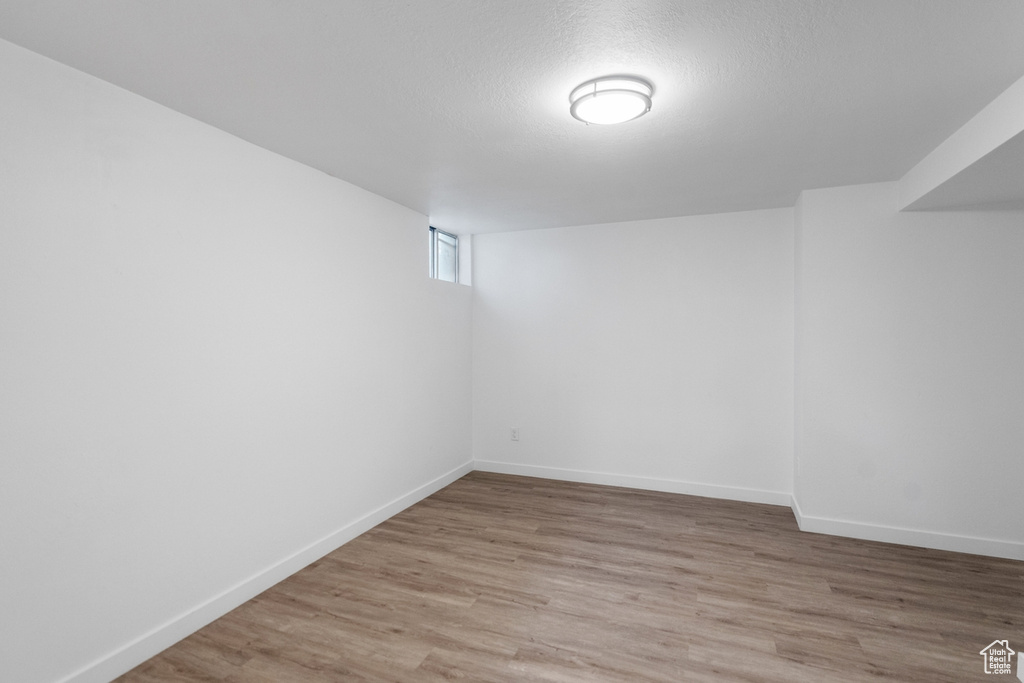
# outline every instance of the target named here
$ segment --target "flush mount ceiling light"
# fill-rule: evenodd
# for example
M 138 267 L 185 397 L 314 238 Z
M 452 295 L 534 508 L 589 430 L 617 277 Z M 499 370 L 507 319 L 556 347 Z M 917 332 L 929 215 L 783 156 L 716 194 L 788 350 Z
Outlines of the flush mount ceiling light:
M 587 81 L 576 87 L 570 95 L 570 112 L 574 118 L 589 124 L 608 124 L 621 123 L 640 117 L 651 109 L 652 104 L 653 86 L 645 80 L 630 76 L 606 76 Z

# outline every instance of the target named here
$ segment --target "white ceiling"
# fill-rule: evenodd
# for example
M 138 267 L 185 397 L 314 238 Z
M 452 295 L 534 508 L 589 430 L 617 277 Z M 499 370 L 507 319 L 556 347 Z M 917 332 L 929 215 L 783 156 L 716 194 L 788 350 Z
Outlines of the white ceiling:
M 0 4 L 0 37 L 85 71 L 255 143 L 429 215 L 433 224 L 463 234 L 790 206 L 801 189 L 897 179 L 1024 73 L 1024 3 L 1020 0 L 146 0 L 3 0 Z M 567 96 L 575 84 L 612 72 L 642 75 L 656 85 L 652 113 L 616 127 L 586 126 L 569 116 Z

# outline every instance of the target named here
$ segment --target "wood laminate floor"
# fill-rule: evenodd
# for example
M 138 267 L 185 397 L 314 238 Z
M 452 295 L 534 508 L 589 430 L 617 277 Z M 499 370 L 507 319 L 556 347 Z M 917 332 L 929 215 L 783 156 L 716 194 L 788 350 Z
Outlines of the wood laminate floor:
M 274 682 L 383 681 L 688 681 L 855 682 L 885 680 L 909 682 L 1016 681 L 1013 676 L 985 676 L 980 650 L 997 638 L 1024 650 L 1024 563 L 990 558 L 802 533 L 788 508 L 652 492 L 474 472 L 362 535 L 118 679 L 126 683 L 178 681 Z

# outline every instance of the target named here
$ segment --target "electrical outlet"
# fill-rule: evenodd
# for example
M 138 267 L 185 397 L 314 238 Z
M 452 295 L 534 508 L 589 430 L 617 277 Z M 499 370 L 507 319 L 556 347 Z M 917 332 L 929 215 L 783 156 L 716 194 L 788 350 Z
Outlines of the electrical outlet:
M 511 429 L 511 440 L 515 441 L 519 441 L 520 436 L 520 432 L 519 428 L 515 427 Z

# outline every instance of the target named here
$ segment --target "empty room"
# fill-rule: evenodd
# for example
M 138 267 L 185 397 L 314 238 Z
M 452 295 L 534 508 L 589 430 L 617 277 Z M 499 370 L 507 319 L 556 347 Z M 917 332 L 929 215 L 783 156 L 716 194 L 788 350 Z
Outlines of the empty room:
M 0 3 L 0 679 L 3 683 L 441 681 L 1024 682 L 1024 645 L 1024 3 L 1017 0 L 5 0 Z

